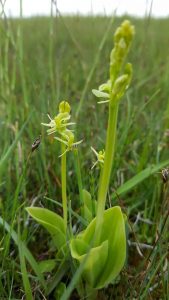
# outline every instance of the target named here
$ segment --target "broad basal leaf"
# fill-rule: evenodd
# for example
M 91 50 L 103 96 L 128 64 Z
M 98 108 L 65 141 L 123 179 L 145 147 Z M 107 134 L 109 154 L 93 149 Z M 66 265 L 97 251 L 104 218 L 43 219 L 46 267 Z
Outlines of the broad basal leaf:
M 126 243 L 125 226 L 125 222 L 123 214 L 120 207 L 116 206 L 105 211 L 104 216 L 101 235 L 100 244 L 98 247 L 94 247 L 90 249 L 92 243 L 94 240 L 96 218 L 93 219 L 84 232 L 78 235 L 76 239 L 72 240 L 70 245 L 72 257 L 78 260 L 79 262 L 87 255 L 89 256 L 89 260 L 87 260 L 84 270 L 83 276 L 86 281 L 94 288 L 101 288 L 105 286 L 109 283 L 116 277 L 117 277 L 123 266 L 125 261 L 126 253 Z M 91 251 L 87 254 L 89 250 Z
M 82 264 L 86 257 L 86 260 L 85 265 L 83 271 L 83 276 L 86 281 L 89 284 L 93 286 L 97 285 L 97 278 L 99 278 L 100 274 L 102 271 L 104 267 L 108 254 L 108 241 L 104 241 L 100 246 L 89 249 L 89 247 L 86 243 L 81 240 L 77 238 L 77 239 L 72 240 L 70 244 L 72 257 L 76 259 Z
M 101 240 L 103 241 L 108 239 L 109 246 L 107 259 L 103 273 L 101 275 L 100 279 L 97 284 L 97 288 L 100 288 L 111 282 L 114 278 L 116 278 L 119 273 L 123 267 L 125 262 L 126 256 L 126 241 L 125 226 L 125 222 L 124 217 L 119 206 L 108 209 L 108 210 L 105 211 L 104 218 L 104 222 L 103 224 Z
M 58 249 L 63 246 L 66 242 L 66 235 L 65 231 L 64 222 L 62 218 L 57 214 L 49 210 L 44 208 L 34 207 L 28 207 L 26 209 L 31 216 L 33 218 L 40 224 L 48 230 L 48 231 L 51 235 L 55 244 Z

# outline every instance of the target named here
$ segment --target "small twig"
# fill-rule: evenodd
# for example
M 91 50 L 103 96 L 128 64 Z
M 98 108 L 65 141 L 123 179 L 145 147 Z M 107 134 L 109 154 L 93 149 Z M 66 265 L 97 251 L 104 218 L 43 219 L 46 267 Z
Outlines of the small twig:
M 138 246 L 143 249 L 153 249 L 154 247 L 155 246 L 144 243 L 132 242 L 131 242 L 129 239 L 128 242 L 129 246 L 136 246 L 137 247 Z
M 140 221 L 149 225 L 153 225 L 155 223 L 151 221 L 152 220 L 142 218 L 141 215 L 140 211 L 137 215 L 136 220 L 133 226 L 136 226 L 138 223 Z

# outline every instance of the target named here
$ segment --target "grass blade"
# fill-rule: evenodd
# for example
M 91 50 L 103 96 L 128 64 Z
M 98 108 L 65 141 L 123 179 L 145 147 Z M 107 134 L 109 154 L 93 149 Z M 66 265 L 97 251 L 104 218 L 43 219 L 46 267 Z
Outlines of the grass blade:
M 11 153 L 15 147 L 24 130 L 30 119 L 32 115 L 32 113 L 30 113 L 30 114 L 25 122 L 16 136 L 13 142 L 8 149 L 4 155 L 0 160 L 0 169 L 7 160 L 8 158 L 11 154 Z
M 155 165 L 152 165 L 140 172 L 136 175 L 130 179 L 117 189 L 115 194 L 113 194 L 113 199 L 116 198 L 116 194 L 121 195 L 127 192 L 133 188 L 147 178 L 160 170 L 168 165 L 169 165 L 169 160 L 166 160 L 154 166 Z
M 26 299 L 31 300 L 33 300 L 33 297 L 30 284 L 27 271 L 26 266 L 25 260 L 24 249 L 23 245 L 24 245 L 20 238 L 20 233 L 18 236 L 18 246 L 19 250 L 20 266 L 22 275 L 23 283 L 25 291 Z
M 22 252 L 23 252 L 25 257 L 31 266 L 33 270 L 37 276 L 39 281 L 46 291 L 46 284 L 43 275 L 40 271 L 39 267 L 36 261 L 31 253 L 26 246 L 23 241 L 21 242 Z M 4 226 L 5 230 L 9 233 L 10 233 L 12 238 L 17 246 L 19 246 L 19 243 L 17 233 L 12 229 L 11 231 L 11 228 L 9 224 L 5 221 L 4 221 L 2 217 L 0 217 L 0 225 Z
M 63 276 L 65 275 L 66 271 L 68 271 L 69 265 L 65 259 L 61 262 L 61 263 L 55 275 L 52 280 L 52 281 L 49 285 L 47 291 L 47 295 L 51 295 L 50 294 L 57 286 L 60 282 Z
M 99 61 L 102 50 L 104 46 L 109 33 L 112 27 L 112 26 L 114 19 L 114 15 L 110 20 L 108 24 L 107 28 L 103 37 L 101 41 L 97 52 L 95 58 L 94 62 L 87 78 L 86 83 L 82 92 L 81 98 L 76 111 L 76 119 L 78 119 L 85 97 L 89 84 L 90 83 L 92 78 L 97 65 Z

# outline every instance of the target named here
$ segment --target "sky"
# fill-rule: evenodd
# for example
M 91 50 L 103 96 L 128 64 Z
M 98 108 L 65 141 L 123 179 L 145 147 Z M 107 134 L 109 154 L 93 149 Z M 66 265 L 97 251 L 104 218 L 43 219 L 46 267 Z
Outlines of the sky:
M 53 0 L 53 2 L 57 3 L 57 6 L 61 14 L 75 14 L 79 13 L 84 15 L 91 14 L 104 14 L 108 15 L 112 14 L 116 10 L 116 15 L 121 15 L 125 13 L 137 16 L 145 16 L 149 11 L 152 3 L 152 9 L 151 14 L 156 17 L 164 17 L 169 16 L 169 0 Z M 40 15 L 49 15 L 51 8 L 51 0 L 22 0 L 23 14 L 24 18 L 25 17 Z M 15 17 L 19 16 L 20 8 L 20 0 L 0 0 L 0 7 L 2 12 L 2 3 L 5 2 L 4 9 L 6 15 Z M 54 4 L 53 6 L 54 11 L 56 11 Z

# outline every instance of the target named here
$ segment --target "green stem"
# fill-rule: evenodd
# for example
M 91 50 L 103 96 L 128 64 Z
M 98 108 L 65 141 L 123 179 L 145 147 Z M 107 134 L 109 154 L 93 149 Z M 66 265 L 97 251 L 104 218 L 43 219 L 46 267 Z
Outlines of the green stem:
M 62 197 L 63 211 L 63 215 L 65 227 L 66 230 L 67 228 L 67 202 L 66 185 L 66 153 L 63 152 L 65 152 L 65 146 L 66 145 L 62 144 L 62 153 L 65 153 L 61 156 L 61 175 L 62 191 Z
M 118 108 L 118 104 L 111 106 L 109 103 L 109 115 L 107 133 L 106 142 L 105 155 L 104 164 L 100 177 L 99 187 L 98 194 L 98 206 L 96 218 L 95 240 L 95 244 L 98 245 L 100 241 L 102 224 L 103 222 L 103 216 L 104 212 L 107 193 L 110 179 L 111 172 L 113 161 L 115 149 L 116 133 L 117 122 Z
M 83 188 L 82 179 L 80 165 L 79 154 L 78 149 L 75 149 L 74 151 L 75 163 L 75 167 L 77 176 L 78 186 L 79 191 L 80 203 L 80 207 L 82 207 L 84 202 L 83 199 Z

